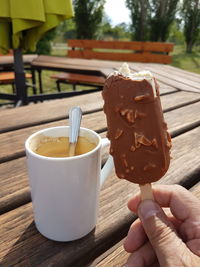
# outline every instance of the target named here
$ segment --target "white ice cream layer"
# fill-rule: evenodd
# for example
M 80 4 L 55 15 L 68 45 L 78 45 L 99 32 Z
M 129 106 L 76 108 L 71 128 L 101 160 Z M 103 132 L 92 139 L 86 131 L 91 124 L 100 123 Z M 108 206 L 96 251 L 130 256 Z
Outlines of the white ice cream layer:
M 141 79 L 153 79 L 154 78 L 152 73 L 150 71 L 146 70 L 138 72 L 135 73 L 133 73 L 130 75 L 134 77 L 132 78 Z
M 124 76 L 128 77 L 135 80 L 152 79 L 154 78 L 153 74 L 150 71 L 146 70 L 145 70 L 138 72 L 133 73 L 129 67 L 130 66 L 126 63 L 123 63 L 119 70 L 119 73 Z
M 122 75 L 126 75 L 126 76 L 130 74 L 131 71 L 128 64 L 127 63 L 123 63 L 119 70 L 119 71 Z

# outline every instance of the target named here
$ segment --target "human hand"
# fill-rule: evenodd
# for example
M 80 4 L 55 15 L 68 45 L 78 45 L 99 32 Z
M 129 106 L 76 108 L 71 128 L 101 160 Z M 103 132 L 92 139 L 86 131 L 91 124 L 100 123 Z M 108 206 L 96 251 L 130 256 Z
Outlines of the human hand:
M 129 201 L 128 206 L 131 211 L 138 214 L 139 218 L 134 222 L 130 228 L 124 243 L 124 247 L 127 252 L 132 253 L 127 262 L 126 267 L 144 267 L 148 266 L 175 267 L 200 267 L 200 201 L 188 191 L 182 187 L 177 185 L 155 185 L 153 188 L 154 197 L 156 202 L 149 200 L 141 201 L 139 194 L 135 196 Z M 160 207 L 170 207 L 164 211 Z

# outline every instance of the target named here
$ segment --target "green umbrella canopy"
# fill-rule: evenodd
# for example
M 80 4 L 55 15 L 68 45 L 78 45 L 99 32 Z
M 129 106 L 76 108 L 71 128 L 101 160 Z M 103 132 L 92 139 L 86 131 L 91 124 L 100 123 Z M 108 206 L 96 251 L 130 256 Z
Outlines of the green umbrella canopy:
M 0 52 L 6 53 L 10 49 L 15 49 L 20 48 L 25 51 L 35 51 L 37 43 L 46 32 L 58 26 L 60 22 L 73 17 L 73 11 L 72 4 L 71 0 L 0 0 Z

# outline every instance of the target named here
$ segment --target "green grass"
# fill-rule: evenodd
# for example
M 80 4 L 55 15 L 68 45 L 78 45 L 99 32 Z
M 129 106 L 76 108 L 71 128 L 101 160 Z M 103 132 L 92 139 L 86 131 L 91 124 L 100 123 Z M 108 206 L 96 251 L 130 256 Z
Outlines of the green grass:
M 173 58 L 173 61 L 171 65 L 182 69 L 200 74 L 200 51 L 199 47 L 194 47 L 193 51 L 194 52 L 190 54 L 185 52 L 185 47 L 180 45 L 174 47 L 174 51 L 171 54 Z M 50 78 L 51 75 L 56 72 L 50 71 L 43 71 L 42 74 L 42 79 L 43 83 L 44 93 L 52 93 L 57 92 L 56 84 L 54 79 Z M 11 85 L 1 85 L 0 88 L 0 93 L 12 93 L 12 90 Z M 54 50 L 52 51 L 52 55 L 57 56 L 66 56 L 67 50 L 63 49 L 65 50 Z M 65 84 L 61 84 L 61 87 L 62 91 L 71 91 L 73 86 Z M 86 87 L 81 86 L 77 86 L 77 90 L 81 90 Z M 33 94 L 32 93 L 31 87 L 28 92 L 29 95 Z M 0 103 L 4 103 L 8 101 L 6 101 L 0 100 Z M 38 81 L 36 81 L 37 83 L 38 85 Z
M 174 49 L 173 53 L 170 55 L 172 55 L 172 59 L 173 61 L 171 65 L 182 69 L 200 74 L 200 48 L 195 46 L 192 53 L 186 53 L 185 51 L 185 47 L 183 46 L 175 46 Z

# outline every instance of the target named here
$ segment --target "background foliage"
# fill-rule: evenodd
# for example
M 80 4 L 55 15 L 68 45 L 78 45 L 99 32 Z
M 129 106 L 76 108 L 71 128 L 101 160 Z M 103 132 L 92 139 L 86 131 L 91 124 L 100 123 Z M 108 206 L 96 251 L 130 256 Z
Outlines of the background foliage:
M 105 0 L 74 0 L 73 2 L 74 6 L 75 16 L 74 20 L 76 25 L 76 35 L 78 39 L 93 39 L 98 38 L 100 27 L 101 21 L 102 23 L 103 12 Z
M 200 32 L 200 0 L 183 0 L 183 4 L 181 12 L 181 15 L 184 21 L 184 32 L 186 44 L 186 51 L 191 54 L 193 45 L 199 40 Z
M 55 31 L 49 33 L 38 43 L 37 50 L 37 54 L 51 54 L 51 46 L 55 43 L 66 43 L 68 39 L 90 39 L 119 40 L 152 41 L 169 41 L 179 45 L 186 45 L 186 53 L 192 53 L 194 46 L 199 46 L 200 42 L 200 0 L 125 0 L 125 4 L 130 11 L 130 15 L 131 21 L 130 25 L 123 23 L 113 26 L 111 20 L 104 14 L 104 5 L 106 0 L 73 0 L 75 15 L 74 19 L 68 20 L 60 25 Z

